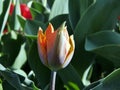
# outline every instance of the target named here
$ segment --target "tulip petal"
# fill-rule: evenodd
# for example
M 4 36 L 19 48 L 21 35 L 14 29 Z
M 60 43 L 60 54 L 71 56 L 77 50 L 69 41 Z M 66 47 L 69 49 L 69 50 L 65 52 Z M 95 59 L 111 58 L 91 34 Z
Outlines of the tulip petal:
M 40 28 L 38 32 L 38 37 L 37 41 L 38 45 L 38 49 L 39 55 L 43 64 L 47 65 L 48 61 L 47 63 L 47 49 L 46 45 L 47 47 L 46 42 L 46 36 L 44 34 L 42 29 Z
M 69 39 L 69 42 L 71 46 L 69 50 L 68 55 L 67 55 L 64 63 L 62 67 L 65 68 L 70 62 L 72 58 L 74 53 L 75 45 L 73 37 L 73 35 L 71 35 Z
M 57 47 L 58 47 L 57 50 L 59 56 L 59 60 L 61 64 L 61 66 L 64 62 L 68 53 L 70 48 L 69 39 L 68 33 L 66 29 L 66 27 L 64 30 L 60 32 L 59 41 Z
M 57 31 L 54 31 L 54 29 L 51 23 L 50 23 L 48 27 L 49 28 L 47 28 L 45 33 L 46 33 L 47 47 L 47 52 L 50 52 L 52 50 L 56 39 Z
M 69 40 L 68 32 L 67 31 L 65 26 L 63 29 L 64 30 L 58 30 L 56 39 L 55 44 L 52 51 L 54 51 L 47 56 L 50 56 L 51 58 L 51 60 L 48 60 L 48 64 L 53 68 L 57 69 L 61 68 L 62 64 L 64 64 L 64 62 L 68 52 L 69 52 L 70 47 Z M 53 66 L 55 67 L 52 67 Z
M 55 51 L 54 52 L 55 41 L 56 43 L 57 30 L 55 32 L 54 29 L 51 23 L 49 23 L 48 29 L 47 27 L 45 34 L 46 33 L 47 49 L 47 51 L 48 63 L 52 61 L 53 61 L 54 57 L 53 59 Z

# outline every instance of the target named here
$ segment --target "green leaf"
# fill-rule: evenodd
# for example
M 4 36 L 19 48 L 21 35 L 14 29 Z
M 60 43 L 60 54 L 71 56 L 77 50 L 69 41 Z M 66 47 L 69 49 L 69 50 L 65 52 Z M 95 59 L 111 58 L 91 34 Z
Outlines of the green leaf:
M 99 80 L 98 80 L 92 83 L 84 88 L 82 89 L 85 90 L 90 90 L 90 89 L 95 87 L 100 84 L 103 79 Z
M 110 74 L 102 80 L 101 81 L 99 84 L 94 87 L 87 89 L 83 89 L 86 90 L 119 90 L 120 88 L 120 81 L 119 83 L 120 77 L 119 78 L 120 74 L 120 69 L 117 69 L 115 70 Z M 91 86 L 90 84 L 89 88 Z
M 14 62 L 20 50 L 20 48 L 24 41 L 24 37 L 20 36 L 22 35 L 17 35 L 16 33 L 12 31 L 11 33 L 4 35 L 2 37 L 1 41 L 3 42 L 3 46 L 2 50 L 3 54 L 8 55 L 6 56 L 7 58 L 8 59 L 4 58 L 4 60 L 6 63 L 5 67 L 6 66 L 11 66 Z
M 4 80 L 2 84 L 3 88 L 3 90 L 15 90 L 15 88 L 5 80 Z
M 0 73 L 4 78 L 6 80 L 14 87 L 19 90 L 23 90 L 22 89 L 19 78 L 16 74 L 7 69 L 3 66 L 0 64 Z
M 1 25 L 0 30 L 0 40 L 4 29 L 5 28 L 8 17 L 11 3 L 12 0 L 6 1 L 8 0 L 5 0 L 3 4 L 3 11 L 1 15 L 0 16 L 0 27 Z
M 44 16 L 43 14 L 39 12 L 35 9 L 34 8 L 30 8 L 30 9 L 32 16 L 34 19 L 35 20 L 39 21 L 44 22 L 45 17 Z
M 2 14 L 3 8 L 3 1 L 1 0 L 0 3 L 1 8 L 0 9 L 0 16 Z
M 56 16 L 59 15 L 64 14 L 68 14 L 68 0 L 55 0 L 53 5 L 52 8 L 49 18 L 49 20 L 50 20 Z
M 9 66 L 8 63 L 8 56 L 5 54 L 4 54 L 0 56 L 0 63 L 5 66 Z
M 35 39 L 32 43 L 31 47 L 28 54 L 28 61 L 31 68 L 34 72 L 35 73 L 35 77 L 36 77 L 39 83 L 41 88 L 43 89 L 49 82 L 50 78 L 50 70 L 41 63 L 38 53 L 37 42 Z
M 91 75 L 87 75 L 87 77 L 90 77 L 87 79 L 91 81 L 89 82 L 93 82 L 105 77 L 106 76 L 111 73 L 114 69 L 115 67 L 113 63 L 114 62 L 112 62 L 109 60 L 105 58 L 98 55 L 95 55 L 95 59 L 92 66 L 92 70 Z M 106 67 L 106 65 L 107 65 L 107 66 Z
M 24 31 L 26 21 L 23 17 L 18 15 L 18 19 L 21 26 Z
M 0 82 L 0 90 L 3 90 L 2 84 Z
M 80 1 L 82 0 L 69 0 L 69 14 L 70 22 L 73 30 L 75 28 L 79 20 L 81 15 L 80 14 Z M 73 3 L 74 3 L 74 4 L 73 5 Z
M 78 46 L 79 44 L 80 46 L 81 41 L 83 40 L 87 33 L 97 32 L 98 31 L 102 29 L 103 31 L 103 27 L 105 29 L 113 29 L 116 24 L 117 17 L 120 13 L 120 9 L 119 11 L 120 7 L 119 3 L 120 1 L 118 0 L 105 0 L 107 1 L 101 0 L 97 0 L 96 3 L 95 3 L 90 7 L 88 9 L 81 19 L 80 19 L 78 24 L 75 29 L 75 40 Z
M 69 17 L 72 28 L 74 30 L 77 24 L 81 17 L 88 8 L 93 2 L 93 0 L 69 0 Z M 74 4 L 73 5 L 73 3 L 74 3 Z
M 94 4 L 92 3 L 96 1 L 94 0 L 80 0 L 80 9 L 81 17 L 83 15 L 91 4 Z
M 55 0 L 49 0 L 51 1 L 48 0 L 42 0 L 43 4 L 45 1 L 47 1 L 49 8 L 52 8 L 52 6 Z
M 34 20 L 35 21 L 27 20 L 26 22 L 24 32 L 25 30 L 26 35 L 30 35 L 34 36 L 38 34 L 37 33 L 40 26 L 43 30 L 44 28 L 44 24 L 41 22 L 36 21 Z
M 80 89 L 77 85 L 72 82 L 69 82 L 69 86 L 72 88 L 69 88 L 66 84 L 65 86 L 66 90 L 80 90 Z
M 9 90 L 7 89 L 14 90 L 41 90 L 39 89 L 35 86 L 33 81 L 32 81 L 27 78 L 27 74 L 22 70 L 18 69 L 19 70 L 10 71 L 12 70 L 7 69 L 2 65 L 0 63 L 0 76 L 1 74 L 3 78 L 4 78 L 2 82 L 3 88 L 5 90 Z M 26 83 L 27 81 L 27 85 Z
M 15 61 L 12 66 L 12 68 L 16 69 L 20 69 L 25 63 L 27 59 L 27 57 L 25 49 L 25 44 L 26 43 L 22 44 L 18 55 L 15 60 Z
M 84 41 L 86 36 L 91 33 L 96 32 L 100 30 L 112 30 L 116 24 L 117 20 L 117 16 L 120 15 L 120 4 L 119 6 L 120 0 L 95 0 L 97 1 L 93 3 L 87 10 L 81 18 L 78 23 L 75 29 L 74 33 L 75 45 L 76 45 L 74 57 L 72 61 L 75 61 L 76 59 L 76 63 L 74 62 L 72 62 L 72 65 L 74 65 L 74 67 L 79 68 L 78 73 L 79 71 L 81 75 L 88 66 L 94 59 L 94 54 L 90 53 L 85 51 L 84 46 Z
M 36 1 L 33 2 L 31 7 L 35 9 L 37 12 L 42 13 L 45 11 L 45 7 L 39 2 L 34 2 Z
M 58 73 L 60 77 L 66 86 L 70 88 L 70 90 L 75 89 L 72 87 L 71 86 L 70 82 L 71 83 L 75 83 L 73 84 L 77 87 L 75 88 L 80 88 L 79 89 L 80 90 L 84 87 L 82 82 L 80 76 L 72 65 L 70 65 L 64 69 L 60 70 Z M 74 77 L 74 78 L 73 79 L 73 77 Z M 78 90 L 78 89 L 77 89 L 77 90 Z
M 90 51 L 102 56 L 103 57 L 113 62 L 115 66 L 118 66 L 116 67 L 120 66 L 120 55 L 119 57 L 120 49 L 120 45 L 119 47 L 120 41 L 120 34 L 117 33 L 112 31 L 102 31 L 94 34 L 92 34 L 86 38 L 85 49 L 88 51 Z

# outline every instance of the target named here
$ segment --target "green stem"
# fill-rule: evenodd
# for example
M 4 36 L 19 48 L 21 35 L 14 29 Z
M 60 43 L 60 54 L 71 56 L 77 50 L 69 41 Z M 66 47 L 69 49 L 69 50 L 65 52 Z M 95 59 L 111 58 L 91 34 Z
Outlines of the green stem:
M 51 71 L 51 77 L 50 86 L 50 90 L 55 90 L 55 86 L 56 76 L 57 72 L 55 71 Z

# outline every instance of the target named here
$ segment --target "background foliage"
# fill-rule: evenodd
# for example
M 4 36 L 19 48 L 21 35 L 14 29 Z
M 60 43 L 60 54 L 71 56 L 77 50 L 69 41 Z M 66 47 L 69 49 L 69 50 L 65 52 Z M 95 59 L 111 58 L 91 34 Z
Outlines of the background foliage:
M 64 21 L 66 21 L 67 29 L 70 35 L 73 34 L 75 42 L 75 51 L 74 56 L 71 62 L 68 67 L 59 71 L 57 75 L 56 90 L 120 90 L 120 15 L 120 0 L 0 0 L 0 7 L 1 5 L 0 12 L 0 90 L 37 90 L 41 89 L 44 90 L 48 90 L 49 86 L 50 76 L 50 70 L 42 64 L 38 55 L 37 44 L 36 40 L 37 36 L 37 32 L 39 27 L 43 28 L 44 31 L 50 21 L 53 25 L 56 30 Z M 28 5 L 32 18 L 25 18 L 22 14 L 20 9 L 20 5 L 24 3 Z M 14 9 L 12 15 L 9 14 L 11 4 L 15 3 Z

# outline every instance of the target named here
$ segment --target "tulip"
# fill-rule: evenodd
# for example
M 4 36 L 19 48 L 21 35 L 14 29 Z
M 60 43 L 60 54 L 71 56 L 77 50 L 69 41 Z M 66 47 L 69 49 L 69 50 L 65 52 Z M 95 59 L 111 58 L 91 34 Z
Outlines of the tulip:
M 40 58 L 42 63 L 52 70 L 55 71 L 60 70 L 58 69 L 64 68 L 69 64 L 73 56 L 74 52 L 75 46 L 73 38 L 73 35 L 72 35 L 69 37 L 67 29 L 64 22 L 58 29 L 54 31 L 54 29 L 51 23 L 50 22 L 45 32 L 43 34 L 43 30 L 40 28 L 39 28 L 37 41 L 38 45 L 38 50 Z
M 9 13 L 11 16 L 14 10 L 14 6 L 13 2 L 10 6 L 10 10 Z
M 4 29 L 3 34 L 6 34 L 8 31 L 8 29 Z
M 21 14 L 24 18 L 29 19 L 30 19 L 31 21 L 32 17 L 29 7 L 25 4 L 20 4 L 20 8 Z M 11 16 L 14 10 L 15 5 L 12 3 L 10 7 L 9 15 L 10 14 Z
M 32 17 L 29 7 L 25 4 L 20 4 L 21 13 L 24 18 L 28 19 L 32 19 Z

